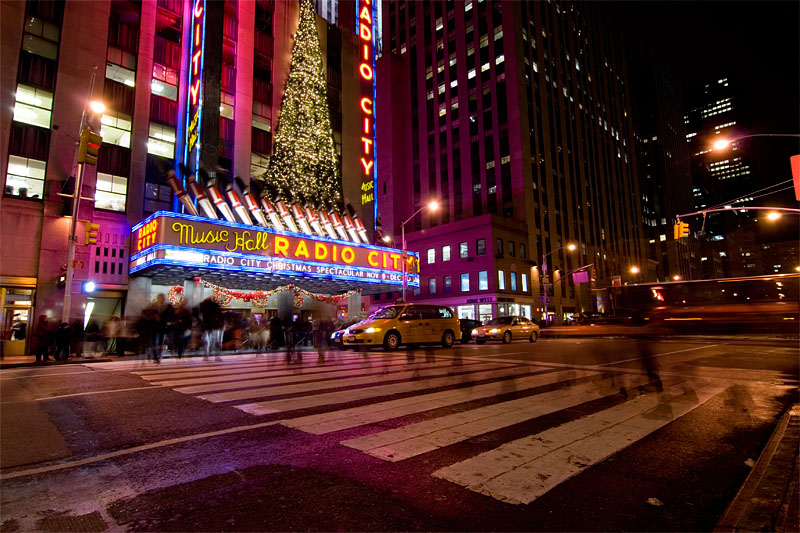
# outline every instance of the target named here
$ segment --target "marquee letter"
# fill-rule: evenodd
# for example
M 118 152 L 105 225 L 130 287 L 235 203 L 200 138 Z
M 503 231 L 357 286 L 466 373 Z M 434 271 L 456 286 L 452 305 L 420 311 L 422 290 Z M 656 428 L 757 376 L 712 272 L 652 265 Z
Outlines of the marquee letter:
M 190 88 L 191 97 L 193 106 L 197 104 L 197 99 L 199 91 L 200 85 L 200 80 L 198 79 Z
M 194 8 L 193 13 L 196 18 L 201 16 L 203 12 L 202 0 L 196 0 Z
M 370 29 L 367 25 L 363 24 L 359 24 L 359 34 L 362 39 L 363 40 L 367 41 L 371 41 L 372 37 L 372 33 Z
M 377 258 L 378 252 L 376 251 L 370 251 L 368 254 L 368 261 L 371 266 L 378 267 L 379 265 Z
M 193 67 L 193 74 L 198 74 L 199 66 L 199 60 L 202 52 L 203 51 L 199 50 L 193 55 L 192 59 Z
M 373 142 L 372 140 L 364 137 L 362 137 L 361 140 L 364 145 L 364 152 L 365 154 L 369 154 L 370 146 Z
M 279 254 L 285 256 L 283 257 L 288 257 L 288 253 L 289 241 L 284 237 L 276 236 L 274 246 L 276 256 Z
M 353 249 L 348 246 L 342 249 L 341 253 L 341 257 L 344 262 L 349 264 L 353 262 L 355 258 L 355 254 Z
M 365 175 L 369 175 L 370 173 L 371 168 L 374 162 L 375 161 L 371 161 L 367 162 L 364 158 L 361 158 L 361 162 L 363 167 L 364 167 Z
M 328 250 L 326 246 L 322 243 L 315 243 L 314 250 L 314 258 L 317 260 L 322 260 L 326 259 L 328 254 Z
M 366 6 L 361 9 L 359 18 L 366 21 L 367 23 L 372 24 L 372 20 L 370 12 L 367 8 Z
M 363 79 L 368 80 L 372 80 L 373 76 L 373 72 L 371 66 L 367 64 L 363 63 L 362 63 L 359 68 L 360 73 Z
M 195 46 L 200 46 L 200 34 L 201 26 L 198 22 L 195 27 Z
M 309 258 L 309 253 L 306 245 L 304 240 L 300 240 L 298 243 L 296 248 L 294 252 L 295 257 L 301 257 Z
M 367 97 L 365 97 L 361 99 L 360 105 L 363 112 L 368 115 L 372 115 L 373 109 L 372 110 L 373 103 L 371 99 Z

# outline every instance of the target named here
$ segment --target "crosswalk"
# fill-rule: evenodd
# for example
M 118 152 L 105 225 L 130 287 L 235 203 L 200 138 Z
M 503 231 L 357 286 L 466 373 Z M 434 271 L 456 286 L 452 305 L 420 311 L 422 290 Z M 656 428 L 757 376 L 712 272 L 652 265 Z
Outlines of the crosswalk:
M 426 361 L 409 361 L 404 354 L 342 354 L 335 360 L 297 364 L 266 358 L 216 363 L 190 363 L 162 368 L 134 370 L 143 380 L 210 403 L 225 405 L 259 417 L 270 416 L 284 426 L 317 436 L 342 432 L 340 445 L 386 462 L 407 461 L 488 435 L 498 437 L 496 447 L 434 470 L 431 476 L 514 505 L 531 503 L 551 489 L 697 408 L 727 389 L 728 383 L 703 377 L 669 374 L 656 387 L 647 376 L 634 369 L 621 370 L 597 367 L 565 366 L 475 358 L 457 359 L 438 355 Z M 579 418 L 520 437 L 519 429 L 545 416 L 577 410 L 585 411 Z

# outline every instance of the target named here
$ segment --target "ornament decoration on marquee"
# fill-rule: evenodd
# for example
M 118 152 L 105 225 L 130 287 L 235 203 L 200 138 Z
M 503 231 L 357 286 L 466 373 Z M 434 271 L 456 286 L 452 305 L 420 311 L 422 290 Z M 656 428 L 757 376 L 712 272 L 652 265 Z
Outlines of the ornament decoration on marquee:
M 285 285 L 268 291 L 257 291 L 249 292 L 232 290 L 212 283 L 196 277 L 195 281 L 214 291 L 212 298 L 221 305 L 228 305 L 233 299 L 237 299 L 247 302 L 251 302 L 257 307 L 266 307 L 269 297 L 275 294 L 282 292 L 290 291 L 294 293 L 294 301 L 295 307 L 301 307 L 303 303 L 303 297 L 307 297 L 319 301 L 326 303 L 335 303 L 343 300 L 354 294 L 360 293 L 360 290 L 351 290 L 339 295 L 327 295 L 315 293 L 309 291 L 292 284 Z M 168 291 L 170 295 L 174 292 L 183 294 L 183 287 L 175 286 Z M 170 296 L 171 303 L 173 298 Z

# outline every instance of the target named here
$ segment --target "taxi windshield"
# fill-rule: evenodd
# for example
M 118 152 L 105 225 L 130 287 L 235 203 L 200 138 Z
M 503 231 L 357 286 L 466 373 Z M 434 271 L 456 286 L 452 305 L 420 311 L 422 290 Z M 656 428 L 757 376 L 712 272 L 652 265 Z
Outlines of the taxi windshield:
M 498 325 L 511 324 L 512 320 L 512 317 L 500 317 L 488 321 L 485 325 Z
M 391 319 L 397 317 L 400 313 L 403 310 L 404 306 L 388 306 L 380 309 L 371 315 L 370 314 L 369 319 Z

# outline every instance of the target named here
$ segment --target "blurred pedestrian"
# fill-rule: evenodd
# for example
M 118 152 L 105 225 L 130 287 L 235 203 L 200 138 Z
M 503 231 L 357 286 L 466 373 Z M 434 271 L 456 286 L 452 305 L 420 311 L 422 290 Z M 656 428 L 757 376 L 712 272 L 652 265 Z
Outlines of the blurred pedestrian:
M 174 349 L 177 354 L 178 358 L 182 358 L 191 333 L 193 319 L 191 311 L 188 306 L 185 299 L 182 299 L 175 309 L 173 320 L 171 324 L 172 336 Z
M 100 327 L 96 319 L 91 319 L 87 324 L 85 331 L 87 357 L 94 357 L 97 353 L 99 344 L 102 340 Z
M 76 319 L 72 321 L 71 330 L 71 353 L 78 358 L 82 357 L 85 337 L 84 329 L 82 320 Z
M 292 317 L 288 317 L 284 322 L 283 326 L 284 338 L 286 349 L 286 362 L 289 363 L 293 362 L 295 349 L 295 328 L 296 324 L 293 322 Z
M 104 342 L 104 352 L 107 354 L 114 353 L 116 350 L 117 324 L 115 322 L 115 317 L 112 316 L 102 324 L 101 335 Z
M 71 334 L 68 322 L 62 322 L 60 326 L 56 331 L 54 336 L 55 340 L 55 345 L 54 360 L 58 361 L 61 360 L 67 360 L 70 354 Z
M 284 335 L 283 326 L 281 320 L 276 315 L 269 320 L 270 340 L 270 347 L 276 349 L 280 348 L 284 343 Z
M 224 323 L 221 306 L 211 298 L 207 298 L 200 303 L 199 310 L 206 343 L 205 350 L 204 360 L 208 360 L 212 353 L 216 355 L 216 360 L 221 361 L 220 352 Z
M 38 320 L 34 329 L 32 337 L 34 350 L 35 350 L 36 362 L 37 363 L 49 361 L 49 350 L 50 348 L 51 326 L 45 314 L 39 316 Z
M 167 338 L 170 332 L 170 325 L 174 320 L 174 309 L 171 303 L 167 302 L 164 294 L 158 294 L 155 303 L 155 330 L 154 357 L 160 362 L 164 345 L 168 342 Z

